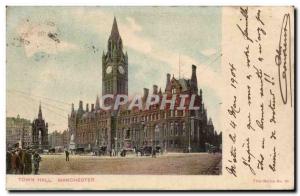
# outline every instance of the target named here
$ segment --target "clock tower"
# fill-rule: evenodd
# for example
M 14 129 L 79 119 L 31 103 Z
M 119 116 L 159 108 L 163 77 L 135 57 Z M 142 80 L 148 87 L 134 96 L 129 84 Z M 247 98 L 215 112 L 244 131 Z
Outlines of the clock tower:
M 128 60 L 127 51 L 124 55 L 123 49 L 123 45 L 122 40 L 120 36 L 115 16 L 114 19 L 110 36 L 108 40 L 107 52 L 105 53 L 103 50 L 102 61 L 102 95 L 111 94 L 115 95 L 119 94 L 123 94 L 128 95 Z

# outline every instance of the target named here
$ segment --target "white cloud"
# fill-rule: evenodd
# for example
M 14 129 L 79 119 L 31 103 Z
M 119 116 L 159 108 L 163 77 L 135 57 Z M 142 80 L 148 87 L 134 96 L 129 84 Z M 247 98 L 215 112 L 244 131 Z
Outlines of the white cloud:
M 57 54 L 58 52 L 62 52 L 70 50 L 78 49 L 79 47 L 76 45 L 72 43 L 66 42 L 60 39 L 59 36 L 59 32 L 57 28 L 53 25 L 49 24 L 38 24 L 24 23 L 24 24 L 20 26 L 17 30 L 18 35 L 20 36 L 19 41 L 23 43 L 27 57 L 32 57 L 35 53 L 40 52 L 44 52 L 50 54 Z M 53 36 L 51 39 L 51 35 Z
M 133 32 L 138 32 L 142 31 L 142 27 L 136 23 L 135 19 L 131 17 L 127 17 L 126 20 L 128 21 L 131 28 Z
M 130 17 L 126 17 L 126 23 L 121 23 L 117 18 L 118 27 L 123 40 L 125 46 L 142 53 L 150 53 L 152 50 L 152 42 L 146 38 L 136 34 L 142 32 L 142 26 L 137 23 L 134 18 Z M 74 19 L 78 22 L 82 24 L 86 24 L 90 25 L 94 28 L 96 32 L 103 33 L 109 35 L 112 25 L 114 15 L 98 10 L 90 11 L 86 12 L 83 8 L 78 8 L 72 11 L 73 16 L 74 14 Z
M 135 19 L 131 17 L 127 17 L 126 19 L 126 23 L 118 23 L 120 33 L 122 37 L 125 46 L 142 53 L 147 54 L 151 53 L 153 50 L 152 44 L 153 45 L 152 41 L 140 35 L 143 33 L 139 34 L 143 30 L 141 25 L 137 24 L 136 20 Z M 111 21 L 113 17 L 108 16 L 107 20 Z
M 216 54 L 217 50 L 213 48 L 208 48 L 206 49 L 201 51 L 202 54 L 206 56 L 210 56 L 214 54 Z

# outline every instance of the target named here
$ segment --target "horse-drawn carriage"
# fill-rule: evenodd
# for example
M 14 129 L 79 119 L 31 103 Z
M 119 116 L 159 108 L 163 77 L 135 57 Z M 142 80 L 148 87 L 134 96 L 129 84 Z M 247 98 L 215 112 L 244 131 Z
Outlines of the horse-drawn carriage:
M 54 154 L 56 152 L 55 148 L 50 148 L 49 151 L 50 154 Z
M 208 153 L 213 153 L 214 154 L 220 151 L 216 146 L 210 145 L 208 149 Z
M 83 147 L 80 147 L 76 148 L 74 152 L 76 153 L 74 154 L 84 154 L 85 151 Z
M 142 156 L 149 156 L 153 154 L 153 153 L 157 154 L 155 153 L 161 153 L 161 149 L 162 150 L 160 146 L 155 146 L 155 148 L 154 148 L 151 146 L 142 146 L 144 147 L 136 148 L 136 151 L 137 157 L 139 153 L 141 157 Z
M 93 151 L 94 155 L 99 156 L 104 156 L 106 154 L 107 148 L 106 146 L 99 146 L 101 147 L 96 146 L 92 148 L 92 153 Z

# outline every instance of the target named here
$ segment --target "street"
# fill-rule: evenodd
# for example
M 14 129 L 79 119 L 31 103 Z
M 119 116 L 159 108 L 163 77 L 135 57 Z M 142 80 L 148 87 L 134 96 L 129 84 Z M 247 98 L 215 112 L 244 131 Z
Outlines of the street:
M 161 175 L 217 175 L 221 174 L 222 167 L 221 163 L 222 155 L 219 153 L 214 154 L 202 153 L 169 153 L 162 155 L 158 155 L 156 159 L 150 156 L 138 157 L 134 154 L 131 154 L 125 157 L 94 156 L 88 155 L 70 155 L 70 161 L 66 163 L 64 154 L 46 155 L 41 155 L 42 159 L 40 166 L 40 174 L 117 174 L 138 174 Z

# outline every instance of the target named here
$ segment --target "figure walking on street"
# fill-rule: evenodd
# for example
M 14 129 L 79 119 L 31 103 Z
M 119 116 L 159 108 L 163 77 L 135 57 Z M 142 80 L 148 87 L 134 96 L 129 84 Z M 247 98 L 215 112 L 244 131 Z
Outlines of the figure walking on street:
M 65 149 L 66 161 L 69 161 L 69 152 L 70 151 L 66 150 Z
M 156 149 L 154 148 L 152 148 L 152 158 L 156 158 Z

